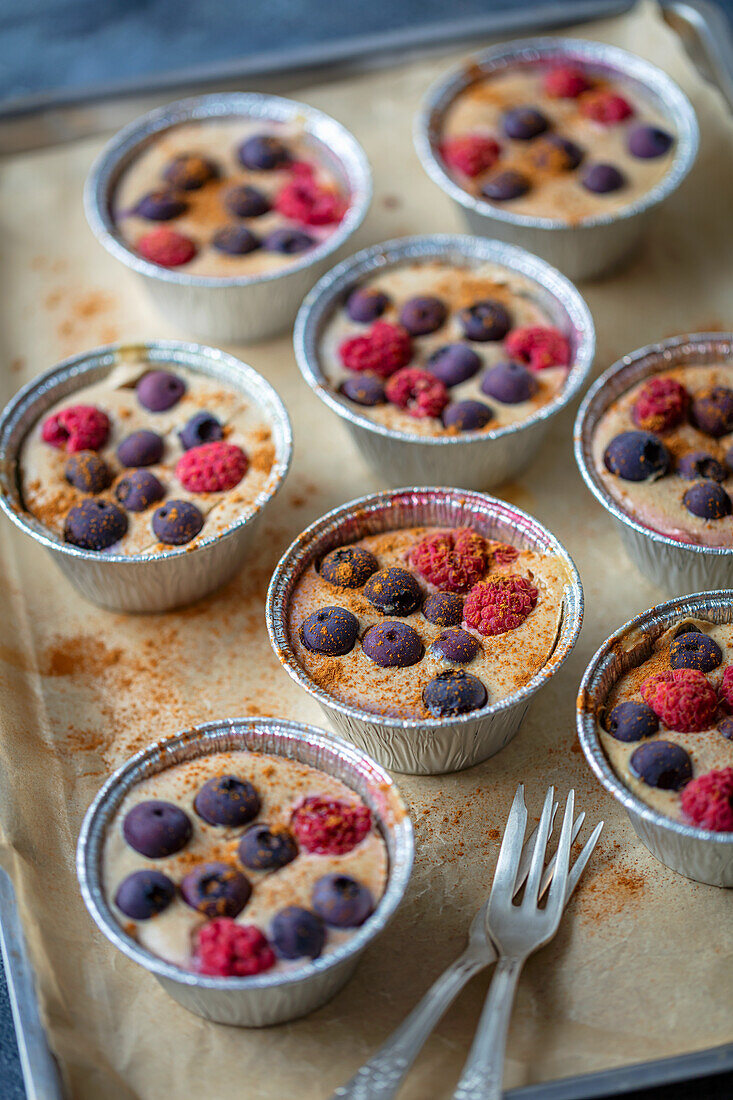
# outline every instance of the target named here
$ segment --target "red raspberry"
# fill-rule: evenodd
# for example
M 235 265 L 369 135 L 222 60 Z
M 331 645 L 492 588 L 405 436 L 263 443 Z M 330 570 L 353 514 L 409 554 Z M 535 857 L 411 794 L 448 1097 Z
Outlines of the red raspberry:
M 507 574 L 492 577 L 475 585 L 469 593 L 464 604 L 464 618 L 466 623 L 485 636 L 501 634 L 514 629 L 521 625 L 536 605 L 539 591 L 525 578 L 517 574 Z
M 681 422 L 685 415 L 690 401 L 690 395 L 683 385 L 671 378 L 653 377 L 643 386 L 633 406 L 632 414 L 634 421 L 639 427 L 652 432 L 665 432 L 673 428 Z
M 143 258 L 164 267 L 175 267 L 187 263 L 195 256 L 197 249 L 193 241 L 184 235 L 166 227 L 157 227 L 142 236 L 137 242 L 137 250 Z
M 406 367 L 402 369 L 389 378 L 385 387 L 385 394 L 388 400 L 406 411 L 413 418 L 438 417 L 449 401 L 448 391 L 444 383 L 434 375 L 422 369 Z
M 42 425 L 42 439 L 48 444 L 71 453 L 86 450 L 96 451 L 103 446 L 109 436 L 110 424 L 108 416 L 101 410 L 93 406 L 80 405 L 69 407 L 49 416 Z
M 569 341 L 560 331 L 552 327 L 536 326 L 529 326 L 512 330 L 504 340 L 504 347 L 511 357 L 528 366 L 531 370 L 538 371 L 557 365 L 568 367 L 571 355 Z
M 362 804 L 354 805 L 335 799 L 319 796 L 308 797 L 292 814 L 291 825 L 299 844 L 309 852 L 324 855 L 342 855 L 348 853 L 362 841 L 370 831 L 372 822 L 370 810 Z
M 623 121 L 634 113 L 633 108 L 625 98 L 619 94 L 606 89 L 593 90 L 583 95 L 580 101 L 580 113 L 587 118 L 604 125 L 611 125 Z
M 235 976 L 242 977 L 251 976 L 270 969 L 276 963 L 276 957 L 266 938 L 258 928 L 248 925 L 241 925 L 231 918 L 221 917 L 207 922 L 197 933 L 194 954 L 197 967 L 200 973 L 212 976 L 226 977 Z
M 412 356 L 412 346 L 410 337 L 406 330 L 399 326 L 381 320 L 375 322 L 371 329 L 365 333 L 345 340 L 339 347 L 339 354 L 343 364 L 347 369 L 357 372 L 369 371 L 383 378 L 387 378 L 408 363 Z
M 733 766 L 713 771 L 693 779 L 685 786 L 681 795 L 682 812 L 697 826 L 710 830 L 724 832 L 733 831 Z
M 677 669 L 654 674 L 642 682 L 640 689 L 644 701 L 650 706 L 669 729 L 681 732 L 698 732 L 709 729 L 713 725 L 718 707 L 717 693 L 702 672 L 692 669 Z
M 719 690 L 719 701 L 725 711 L 733 711 L 733 664 L 724 668 L 722 680 Z
M 500 566 L 513 563 L 519 557 L 519 552 L 517 548 L 508 544 L 496 543 L 491 548 L 492 559 L 495 564 Z
M 465 592 L 475 584 L 486 571 L 489 561 L 489 548 L 485 540 L 470 528 L 460 528 L 431 535 L 420 541 L 414 548 L 409 557 L 410 564 L 430 583 L 442 591 Z
M 247 471 L 249 463 L 247 456 L 241 448 L 233 444 L 219 441 L 204 444 L 190 449 L 183 454 L 176 466 L 176 475 L 183 486 L 191 492 L 216 492 L 231 489 L 241 481 Z
M 441 157 L 449 167 L 473 178 L 493 166 L 500 154 L 500 146 L 494 139 L 488 136 L 479 134 L 466 134 L 449 139 L 442 144 L 440 151 Z
M 319 184 L 311 175 L 300 171 L 295 179 L 286 184 L 275 197 L 274 208 L 287 217 L 302 224 L 314 226 L 333 224 L 341 220 L 347 208 L 347 204 L 341 195 L 333 189 Z
M 569 65 L 559 65 L 549 70 L 544 77 L 543 86 L 545 93 L 552 98 L 576 98 L 591 87 L 591 82 L 582 70 L 576 66 Z

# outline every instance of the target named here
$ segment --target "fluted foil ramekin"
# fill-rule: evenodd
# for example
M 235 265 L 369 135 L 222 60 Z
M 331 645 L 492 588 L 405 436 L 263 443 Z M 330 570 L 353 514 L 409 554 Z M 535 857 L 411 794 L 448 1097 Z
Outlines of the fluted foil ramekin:
M 412 774 L 439 774 L 465 769 L 499 752 L 516 735 L 534 694 L 547 683 L 571 653 L 581 629 L 583 613 L 583 592 L 577 569 L 562 544 L 534 518 L 508 503 L 476 492 L 430 487 L 384 492 L 356 499 L 330 512 L 306 529 L 288 548 L 274 572 L 267 595 L 266 616 L 272 647 L 289 675 L 316 699 L 335 727 L 389 769 Z M 558 557 L 567 573 L 557 638 L 545 664 L 523 688 L 481 709 L 455 718 L 405 720 L 383 716 L 342 703 L 316 684 L 302 668 L 292 647 L 288 627 L 290 598 L 297 582 L 312 562 L 319 560 L 329 550 L 384 531 L 423 525 L 443 527 L 469 526 L 482 535 Z
M 642 574 L 672 596 L 733 587 L 733 548 L 704 546 L 681 541 L 648 528 L 628 515 L 612 497 L 596 470 L 593 455 L 593 439 L 600 419 L 610 405 L 640 381 L 658 373 L 680 367 L 728 362 L 733 366 L 733 334 L 695 333 L 677 337 L 641 348 L 613 364 L 590 388 L 579 409 L 574 430 L 575 458 L 587 487 L 614 519 L 629 557 Z
M 386 484 L 400 486 L 419 484 L 451 485 L 471 489 L 489 489 L 515 477 L 533 459 L 547 431 L 551 418 L 568 404 L 582 386 L 592 365 L 595 346 L 595 331 L 590 311 L 576 288 L 558 271 L 521 249 L 500 242 L 459 235 L 429 235 L 391 240 L 356 253 L 324 276 L 306 298 L 298 314 L 294 330 L 295 355 L 304 378 L 316 395 L 344 420 L 358 448 Z M 494 263 L 528 279 L 536 287 L 537 300 L 555 324 L 569 336 L 573 358 L 565 383 L 554 399 L 522 421 L 495 429 L 429 437 L 386 427 L 374 421 L 333 390 L 320 365 L 319 349 L 325 328 L 351 288 L 364 279 L 394 267 L 435 258 L 457 264 Z
M 154 341 L 135 345 L 109 345 L 69 358 L 24 386 L 0 414 L 0 507 L 15 525 L 47 550 L 64 574 L 87 599 L 109 610 L 128 612 L 165 611 L 188 604 L 216 590 L 235 574 L 252 548 L 263 510 L 280 488 L 288 472 L 292 451 L 292 432 L 286 410 L 272 386 L 248 365 L 218 349 L 175 341 Z M 106 377 L 118 363 L 120 356 L 135 354 L 147 359 L 152 366 L 177 365 L 223 382 L 258 406 L 272 430 L 275 457 L 267 486 L 238 519 L 225 532 L 201 539 L 194 547 L 186 545 L 149 555 L 128 555 L 84 550 L 65 542 L 24 509 L 19 487 L 19 462 L 23 441 L 34 424 L 59 400 Z
M 358 749 L 316 728 L 285 720 L 262 718 L 234 718 L 205 724 L 151 745 L 118 769 L 104 785 L 86 815 L 77 846 L 77 873 L 83 899 L 94 921 L 115 947 L 155 976 L 166 991 L 185 1008 L 212 1021 L 238 1026 L 259 1027 L 285 1022 L 313 1011 L 332 997 L 348 980 L 365 948 L 385 928 L 401 902 L 410 878 L 414 849 L 413 832 L 407 809 L 391 777 Z M 102 887 L 102 862 L 106 835 L 124 798 L 139 782 L 174 765 L 206 755 L 243 749 L 278 755 L 304 763 L 344 782 L 367 803 L 388 849 L 389 864 L 386 889 L 372 916 L 351 938 L 331 952 L 292 971 L 245 977 L 209 977 L 181 968 L 153 954 L 128 935 L 113 914 Z
M 591 659 L 582 680 L 577 702 L 577 727 L 580 743 L 591 768 L 604 787 L 623 805 L 638 836 L 655 857 L 672 869 L 689 878 L 715 886 L 733 887 L 733 833 L 715 832 L 677 821 L 657 811 L 638 798 L 616 775 L 603 749 L 599 735 L 597 714 L 616 682 L 630 669 L 638 666 L 650 656 L 656 640 L 676 622 L 689 618 L 708 620 L 714 623 L 733 622 L 733 588 L 725 591 L 703 592 L 659 605 L 629 621 L 606 640 Z
M 676 189 L 694 164 L 699 142 L 699 131 L 694 109 L 680 88 L 661 70 L 636 55 L 608 44 L 569 38 L 541 37 L 500 44 L 469 58 L 438 79 L 428 90 L 414 122 L 414 142 L 421 161 L 430 178 L 461 208 L 471 232 L 515 243 L 544 258 L 573 279 L 597 277 L 619 267 L 636 250 L 653 209 Z M 675 156 L 665 177 L 635 202 L 614 213 L 592 217 L 571 225 L 556 219 L 514 213 L 506 207 L 480 199 L 460 187 L 447 172 L 438 152 L 446 110 L 461 92 L 476 81 L 510 66 L 572 61 L 640 87 L 668 119 L 676 135 Z
M 216 93 L 181 100 L 157 109 L 132 122 L 112 138 L 90 170 L 84 193 L 86 216 L 92 230 L 104 247 L 117 259 L 141 276 L 158 309 L 173 323 L 203 339 L 219 342 L 249 342 L 278 334 L 289 327 L 306 292 L 333 261 L 333 257 L 363 221 L 372 196 L 371 170 L 363 149 L 350 132 L 332 117 L 303 103 L 280 97 L 257 93 Z M 194 275 L 148 262 L 129 248 L 118 234 L 112 214 L 112 199 L 120 177 L 138 154 L 172 127 L 185 122 L 237 117 L 279 122 L 297 121 L 342 182 L 349 195 L 349 206 L 339 226 L 325 240 L 277 272 L 221 277 Z

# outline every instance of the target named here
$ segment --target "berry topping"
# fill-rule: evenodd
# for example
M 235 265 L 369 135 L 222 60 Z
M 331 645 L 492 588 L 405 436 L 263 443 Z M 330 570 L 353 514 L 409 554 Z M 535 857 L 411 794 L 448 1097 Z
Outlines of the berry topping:
M 151 412 L 162 412 L 174 407 L 180 400 L 186 391 L 186 386 L 183 380 L 169 371 L 159 370 L 154 370 L 145 373 L 136 385 L 135 392 L 140 405 Z
M 263 248 L 267 251 L 281 253 L 287 255 L 292 255 L 307 251 L 315 245 L 316 241 L 311 235 L 302 230 L 284 227 L 271 232 L 263 241 Z
M 109 417 L 102 410 L 92 406 L 78 405 L 69 407 L 51 415 L 44 421 L 41 432 L 43 441 L 56 448 L 65 450 L 70 453 L 81 451 L 95 451 L 102 447 L 107 440 L 110 429 Z
M 197 866 L 182 879 L 180 886 L 181 894 L 187 905 L 209 918 L 237 916 L 246 905 L 251 895 L 251 886 L 246 877 L 230 865 L 219 862 L 207 862 Z
M 126 515 L 117 505 L 110 501 L 96 498 L 88 498 L 71 508 L 66 517 L 65 530 L 65 541 L 82 549 L 94 551 L 101 551 L 117 543 L 127 531 L 128 523 Z
M 499 144 L 491 137 L 480 134 L 465 134 L 447 140 L 440 146 L 440 155 L 448 167 L 473 178 L 494 165 L 501 152 Z
M 652 709 L 644 704 L 627 701 L 616 705 L 609 714 L 606 724 L 607 731 L 616 739 L 623 742 L 634 742 L 653 735 L 659 731 L 659 719 Z
M 591 82 L 580 67 L 570 64 L 560 64 L 549 69 L 544 76 L 543 85 L 544 92 L 551 98 L 576 98 L 591 87 Z
M 372 828 L 371 810 L 362 803 L 352 804 L 329 797 L 312 796 L 307 798 L 294 811 L 291 820 L 291 825 L 300 846 L 310 853 L 324 855 L 345 855 L 362 842 Z
M 422 613 L 427 620 L 435 625 L 443 627 L 450 627 L 459 625 L 463 618 L 463 599 L 455 593 L 439 592 L 428 597 L 423 606 Z
M 604 453 L 604 463 L 609 472 L 627 481 L 639 482 L 649 480 L 654 480 L 665 475 L 670 469 L 671 462 L 669 453 L 660 439 L 651 433 L 640 431 L 627 431 L 619 434 L 610 441 Z
M 680 476 L 688 480 L 705 479 L 721 482 L 727 478 L 728 472 L 724 466 L 708 453 L 700 451 L 696 451 L 683 456 L 677 462 L 676 471 Z
M 481 195 L 491 201 L 500 202 L 510 201 L 526 194 L 531 188 L 531 182 L 525 174 L 516 170 L 508 169 L 496 174 L 481 186 Z
M 558 329 L 547 326 L 528 326 L 515 329 L 505 338 L 504 346 L 508 354 L 534 371 L 539 371 L 555 366 L 569 366 L 571 359 L 571 351 L 569 341 Z
M 530 140 L 545 132 L 550 127 L 547 119 L 538 109 L 528 106 L 523 106 L 506 110 L 502 117 L 502 126 L 505 134 L 511 139 L 525 141 Z
M 210 824 L 231 827 L 237 827 L 248 823 L 256 817 L 260 809 L 260 798 L 252 784 L 233 775 L 226 775 L 209 779 L 199 790 L 194 800 L 194 808 L 197 814 Z
M 400 667 L 409 667 L 418 663 L 422 658 L 424 650 L 422 642 L 416 631 L 408 624 L 398 621 L 387 620 L 371 627 L 366 631 L 362 639 L 362 648 L 365 655 L 376 664 L 383 668 Z
M 432 717 L 453 717 L 479 709 L 486 705 L 488 696 L 485 686 L 478 678 L 461 670 L 451 669 L 440 673 L 427 683 L 423 691 L 423 703 Z
M 337 873 L 331 873 L 316 881 L 312 894 L 312 905 L 315 913 L 331 926 L 346 928 L 360 926 L 370 915 L 373 909 L 373 899 L 368 889 L 351 877 Z
M 416 545 L 411 552 L 409 560 L 412 567 L 438 589 L 454 592 L 466 592 L 481 578 L 489 566 L 490 554 L 489 546 L 483 538 L 470 528 L 458 528 L 427 536 Z
M 476 302 L 472 305 L 461 310 L 458 315 L 458 319 L 467 340 L 478 342 L 498 341 L 503 339 L 511 328 L 512 320 L 508 311 L 502 303 L 494 300 L 487 299 Z
M 676 427 L 685 417 L 690 399 L 688 391 L 677 380 L 667 377 L 653 377 L 644 384 L 633 406 L 632 415 L 634 421 L 640 428 L 657 433 L 662 433 Z
M 70 456 L 66 464 L 64 474 L 66 480 L 78 490 L 85 493 L 94 494 L 101 492 L 109 486 L 112 480 L 112 473 L 104 460 L 93 451 L 80 451 Z
M 247 456 L 239 446 L 222 441 L 208 442 L 187 450 L 177 463 L 175 473 L 182 485 L 190 492 L 220 492 L 234 488 L 246 474 L 249 464 Z
M 524 622 L 537 603 L 538 591 L 527 579 L 517 574 L 502 574 L 480 582 L 471 589 L 464 604 L 464 618 L 466 623 L 485 637 L 505 633 L 518 627 Z
M 678 790 L 688 782 L 692 775 L 692 765 L 689 755 L 681 746 L 665 740 L 655 740 L 644 743 L 634 750 L 629 759 L 629 767 L 632 774 L 650 786 L 664 790 Z
M 195 243 L 188 237 L 181 233 L 169 228 L 161 226 L 148 232 L 138 239 L 136 246 L 138 253 L 145 259 L 162 267 L 176 267 L 187 263 L 196 255 L 197 249 Z
M 582 177 L 582 183 L 585 188 L 593 193 L 600 194 L 612 193 L 622 188 L 626 182 L 625 177 L 621 171 L 613 165 L 604 163 L 597 163 L 588 166 Z
M 716 438 L 733 431 L 733 390 L 722 386 L 714 386 L 709 389 L 696 395 L 693 400 L 691 408 L 691 420 L 699 430 Z
M 422 591 L 415 577 L 408 571 L 399 567 L 393 566 L 378 571 L 371 576 L 364 587 L 364 596 L 380 614 L 387 615 L 407 616 L 418 609 L 422 601 Z
M 190 840 L 192 833 L 192 824 L 186 813 L 179 807 L 172 803 L 158 800 L 149 800 L 137 804 L 125 815 L 122 825 L 123 835 L 128 845 L 141 854 L 152 859 L 165 858 L 181 850 Z
M 238 148 L 238 157 L 242 165 L 246 168 L 257 171 L 270 171 L 288 165 L 291 161 L 290 153 L 284 143 L 273 136 L 266 134 L 258 134 L 248 138 Z
M 153 532 L 161 542 L 168 545 L 183 545 L 191 541 L 201 530 L 204 524 L 204 516 L 194 504 L 188 501 L 172 499 L 154 511 L 152 522 Z
M 729 495 L 717 482 L 707 480 L 695 483 L 684 494 L 682 499 L 684 505 L 690 513 L 700 518 L 708 520 L 719 520 L 730 515 L 733 509 Z
M 704 673 L 708 673 L 719 667 L 722 661 L 722 651 L 716 642 L 708 635 L 695 631 L 689 631 L 678 635 L 672 642 L 669 655 L 672 669 L 694 669 Z
M 183 153 L 176 156 L 172 159 L 164 170 L 163 175 L 166 181 L 174 188 L 187 191 L 198 190 L 210 181 L 218 177 L 219 173 L 217 166 L 210 160 L 198 154 L 187 154 Z
M 268 199 L 262 191 L 250 185 L 239 185 L 229 189 L 224 196 L 223 202 L 227 211 L 236 217 L 251 218 L 262 216 L 270 210 L 270 204 Z
M 714 725 L 718 704 L 717 693 L 701 671 L 685 667 L 654 674 L 642 682 L 640 689 L 643 698 L 669 729 L 687 733 L 705 731 Z
M 658 127 L 650 125 L 642 125 L 633 129 L 629 135 L 628 142 L 628 147 L 631 154 L 639 158 L 646 159 L 656 158 L 665 155 L 673 145 L 673 138 L 670 133 Z
M 326 554 L 321 563 L 319 572 L 322 578 L 329 583 L 337 587 L 350 588 L 359 588 L 364 585 L 372 574 L 378 570 L 379 566 L 377 558 L 370 552 L 362 547 L 354 546 L 345 546 L 333 550 Z
M 733 666 L 729 666 L 724 669 L 721 685 L 719 691 L 721 705 L 728 710 L 733 710 Z
M 412 298 L 407 300 L 402 307 L 399 314 L 399 322 L 411 336 L 423 336 L 434 332 L 442 326 L 447 316 L 447 309 L 444 303 L 437 297 L 426 295 Z
M 452 387 L 470 379 L 477 373 L 481 366 L 481 359 L 475 351 L 464 344 L 458 343 L 443 346 L 431 354 L 426 363 L 426 369 L 442 382 L 447 387 Z
M 265 871 L 276 870 L 293 861 L 298 853 L 297 846 L 293 837 L 288 830 L 281 828 L 272 828 L 265 824 L 255 824 L 243 834 L 238 847 L 238 855 L 242 865 L 252 870 Z
M 119 886 L 114 898 L 115 904 L 125 915 L 135 920 L 147 920 L 157 915 L 168 907 L 174 899 L 175 893 L 174 883 L 167 876 L 156 870 L 149 869 L 135 872 L 126 877 Z
M 202 926 L 197 933 L 194 953 L 197 969 L 201 974 L 218 977 L 249 977 L 268 970 L 276 963 L 276 956 L 263 933 L 255 926 L 240 924 L 228 917 L 217 917 Z
M 580 102 L 580 113 L 586 118 L 604 125 L 611 125 L 621 122 L 633 114 L 633 108 L 623 96 L 605 89 L 599 89 L 584 94 Z
M 256 250 L 261 246 L 261 242 L 257 236 L 246 227 L 238 225 L 230 225 L 217 230 L 211 241 L 212 246 L 220 252 L 233 256 L 246 255 Z
M 728 717 L 720 721 L 717 728 L 720 733 L 726 738 L 733 741 L 733 717 Z
M 115 495 L 117 499 L 128 511 L 141 512 L 145 510 L 152 504 L 162 499 L 165 494 L 165 488 L 158 478 L 148 470 L 133 470 L 118 482 L 115 488 Z
M 372 323 L 382 315 L 390 303 L 388 296 L 380 291 L 368 288 L 357 288 L 350 293 L 346 302 L 345 309 L 348 316 L 354 321 L 360 323 Z
M 452 403 L 445 409 L 442 417 L 443 423 L 446 428 L 461 432 L 476 431 L 485 427 L 494 418 L 494 412 L 489 406 L 482 402 L 473 400 L 465 400 L 460 402 Z
M 438 417 L 449 401 L 448 391 L 442 381 L 427 371 L 419 368 L 404 367 L 389 377 L 385 387 L 385 394 L 389 401 L 405 411 L 414 418 Z
M 682 811 L 694 825 L 710 830 L 722 832 L 733 832 L 733 766 L 715 770 L 694 779 L 685 787 L 681 797 Z
M 205 411 L 200 411 L 193 416 L 178 433 L 181 444 L 185 451 L 206 443 L 218 442 L 223 439 L 223 428 L 218 419 L 210 413 Z
M 477 656 L 481 648 L 480 644 L 473 635 L 459 627 L 452 627 L 443 630 L 431 647 L 431 653 L 447 661 L 463 665 L 470 663 Z
M 346 379 L 339 387 L 339 393 L 360 406 L 372 407 L 386 403 L 386 398 L 384 384 L 380 379 L 369 375 L 360 375 L 356 377 Z
M 493 545 L 492 550 L 492 557 L 495 564 L 499 566 L 510 564 L 517 560 L 519 553 L 517 548 L 508 544 L 498 543 Z
M 338 350 L 343 365 L 349 370 L 358 372 L 369 371 L 383 378 L 387 378 L 408 363 L 413 355 L 410 335 L 401 327 L 382 321 L 377 321 L 368 332 L 349 338 L 342 342 Z
M 320 957 L 326 938 L 326 929 L 321 918 L 309 910 L 296 906 L 288 906 L 277 913 L 273 919 L 270 928 L 271 939 L 278 955 L 286 959 L 294 959 L 306 957 L 315 958 Z
M 118 445 L 117 454 L 119 462 L 125 467 L 144 467 L 157 463 L 161 460 L 164 449 L 164 442 L 161 436 L 151 430 L 141 429 L 130 434 Z
M 358 635 L 359 627 L 358 620 L 350 611 L 336 606 L 331 606 L 314 611 L 304 619 L 300 631 L 301 639 L 306 648 L 314 652 L 332 656 L 344 655 L 353 649 Z
M 154 221 L 167 221 L 177 217 L 184 213 L 187 207 L 186 201 L 171 188 L 160 188 L 143 196 L 134 209 L 133 213 L 147 220 Z
M 584 150 L 574 142 L 558 134 L 547 134 L 534 143 L 530 152 L 530 160 L 537 169 L 550 174 L 557 174 L 575 170 L 580 164 L 584 156 Z
M 511 361 L 497 364 L 484 374 L 481 381 L 481 391 L 504 404 L 516 404 L 526 402 L 535 394 L 538 384 L 530 370 L 520 363 Z
M 347 208 L 347 203 L 337 190 L 320 184 L 310 176 L 302 176 L 287 183 L 276 196 L 274 208 L 286 217 L 305 225 L 318 226 L 333 224 L 341 220 Z

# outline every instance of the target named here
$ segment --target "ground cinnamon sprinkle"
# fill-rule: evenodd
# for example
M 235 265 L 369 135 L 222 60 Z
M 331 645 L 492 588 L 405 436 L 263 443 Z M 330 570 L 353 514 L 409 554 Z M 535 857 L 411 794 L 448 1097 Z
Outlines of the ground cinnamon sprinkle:
M 122 648 L 109 648 L 99 639 L 90 635 L 80 635 L 74 638 L 60 637 L 40 654 L 39 663 L 41 674 L 48 676 L 97 675 L 120 663 L 123 656 Z

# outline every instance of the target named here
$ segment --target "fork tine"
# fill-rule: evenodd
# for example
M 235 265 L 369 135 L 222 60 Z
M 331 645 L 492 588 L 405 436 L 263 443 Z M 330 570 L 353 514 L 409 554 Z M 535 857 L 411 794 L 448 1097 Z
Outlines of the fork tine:
M 544 862 L 549 835 L 551 818 L 551 811 L 554 800 L 554 787 L 550 786 L 547 790 L 539 825 L 523 901 L 536 906 L 539 886 L 544 866 Z
M 553 876 L 557 858 L 555 853 L 545 868 L 541 881 L 538 898 L 540 901 L 549 887 Z M 571 836 L 571 845 L 576 841 L 586 817 L 585 810 L 579 814 L 575 820 Z
M 517 875 L 514 886 L 514 895 L 518 893 L 528 876 L 539 825 L 530 832 L 525 841 L 520 859 Z M 559 802 L 554 802 L 551 819 L 550 830 L 550 836 L 554 825 L 555 817 L 559 806 Z
M 547 910 L 553 912 L 558 922 L 565 902 L 568 878 L 572 828 L 574 812 L 574 789 L 570 789 L 567 798 L 563 822 L 556 855 L 556 866 L 548 897 Z
M 501 895 L 510 901 L 513 895 L 522 849 L 527 820 L 527 812 L 524 800 L 524 787 L 521 783 L 517 789 L 507 821 L 497 863 L 490 895 L 491 900 Z
M 580 852 L 569 874 L 566 892 L 566 903 L 570 898 L 574 891 L 595 847 L 601 832 L 604 826 L 604 821 L 600 821 L 596 826 Z

